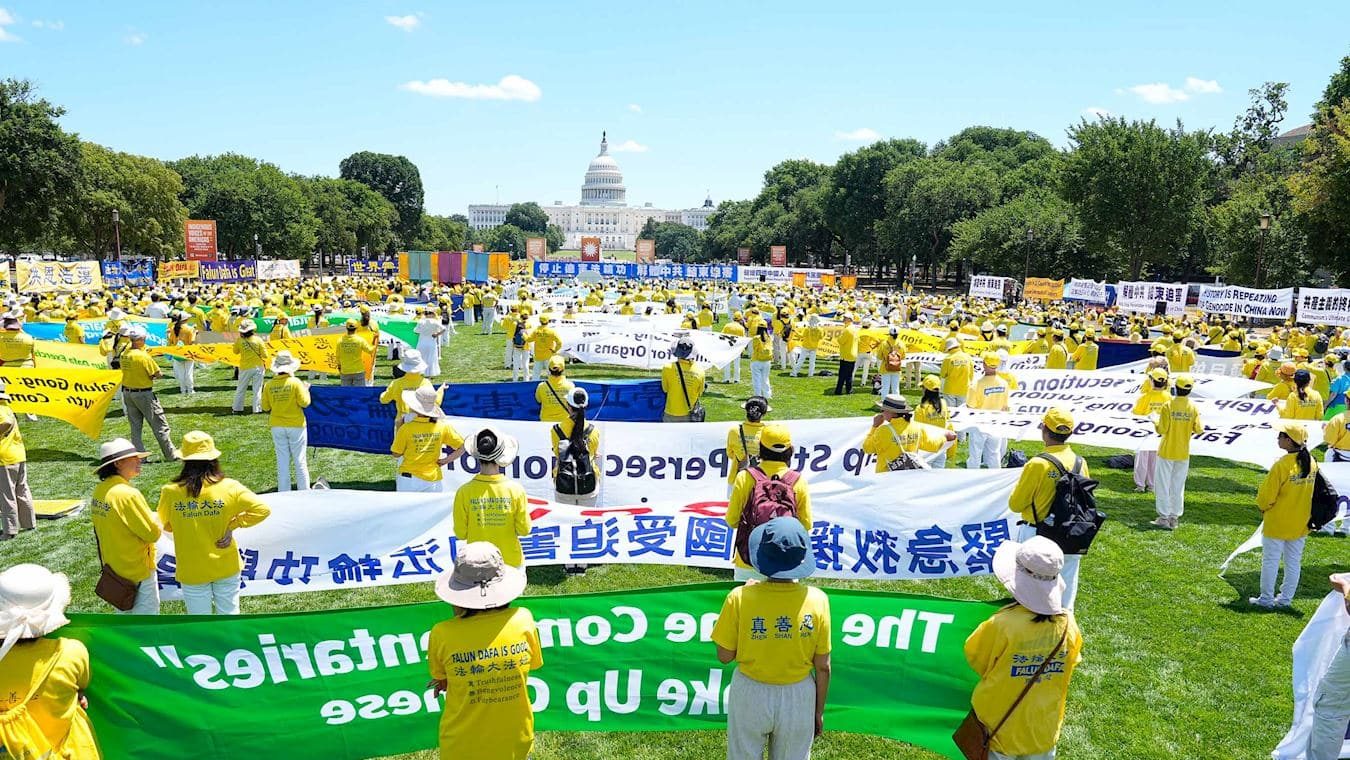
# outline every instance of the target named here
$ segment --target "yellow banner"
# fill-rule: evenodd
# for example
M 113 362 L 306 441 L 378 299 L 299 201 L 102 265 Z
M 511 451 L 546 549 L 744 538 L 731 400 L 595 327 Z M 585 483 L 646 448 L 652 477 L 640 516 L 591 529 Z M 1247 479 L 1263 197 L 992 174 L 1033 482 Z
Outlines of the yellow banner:
M 897 337 L 904 346 L 907 354 L 922 353 L 945 353 L 945 337 L 934 336 L 924 332 L 907 328 L 903 328 L 898 331 Z M 818 356 L 833 356 L 838 354 L 837 338 L 842 329 L 842 325 L 821 325 L 824 333 L 818 352 Z M 859 331 L 859 353 L 873 350 L 877 342 L 888 336 L 888 328 L 866 328 Z M 962 335 L 962 349 L 969 354 L 981 353 L 995 349 L 992 343 Z M 1024 353 L 1030 341 L 1013 342 L 1008 355 L 1018 355 Z
M 61 420 L 75 427 L 91 439 L 98 439 L 108 407 L 120 383 L 121 372 L 109 369 L 34 368 L 0 367 L 0 380 L 11 398 L 10 405 L 16 413 L 27 413 Z
M 341 336 L 308 336 L 265 342 L 269 360 L 282 350 L 289 350 L 301 363 L 301 369 L 330 374 L 338 374 L 336 347 Z M 186 346 L 156 347 L 149 350 L 153 356 L 167 356 L 190 360 L 206 364 L 221 363 L 235 367 L 239 367 L 239 356 L 233 352 L 233 343 L 209 343 Z
M 104 289 L 98 261 L 85 261 L 67 262 L 45 261 L 21 261 L 16 262 L 16 270 L 18 290 L 22 293 L 97 291 Z
M 1051 280 L 1047 278 L 1026 278 L 1024 285 L 1023 297 L 1028 300 L 1052 301 L 1063 300 L 1065 280 Z
M 108 369 L 107 361 L 100 351 L 97 345 L 38 340 L 34 342 L 34 354 L 37 366 L 41 368 L 60 367 L 68 367 L 104 370 Z
M 197 279 L 200 274 L 200 261 L 194 260 L 190 261 L 171 261 L 158 264 L 158 280 L 163 281 L 182 278 L 191 279 Z

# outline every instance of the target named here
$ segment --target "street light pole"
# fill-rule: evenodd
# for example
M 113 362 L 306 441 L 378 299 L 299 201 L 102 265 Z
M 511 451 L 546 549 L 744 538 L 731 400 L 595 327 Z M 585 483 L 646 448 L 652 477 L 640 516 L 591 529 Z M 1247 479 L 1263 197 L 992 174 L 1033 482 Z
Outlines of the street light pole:
M 1255 285 L 1258 289 L 1262 286 L 1263 276 L 1263 262 L 1266 239 L 1270 231 L 1272 219 L 1272 215 L 1268 212 L 1260 214 L 1258 223 L 1260 232 L 1258 252 L 1255 265 Z
M 261 245 L 259 241 L 259 237 L 256 232 L 253 236 L 254 245 L 255 249 L 255 260 L 261 260 L 262 249 Z
M 114 227 L 115 249 L 115 260 L 120 262 L 121 255 L 120 244 L 120 214 L 118 209 L 112 209 L 112 220 Z
M 1026 231 L 1026 244 L 1024 262 L 1024 284 L 1029 276 L 1029 263 L 1030 255 L 1035 236 L 1034 231 L 1030 226 Z

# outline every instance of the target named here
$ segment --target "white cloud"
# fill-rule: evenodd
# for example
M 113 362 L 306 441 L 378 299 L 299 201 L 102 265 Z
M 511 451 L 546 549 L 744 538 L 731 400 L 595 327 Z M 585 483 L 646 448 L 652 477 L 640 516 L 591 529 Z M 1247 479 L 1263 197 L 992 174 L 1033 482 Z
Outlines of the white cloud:
M 1106 117 L 1111 117 L 1113 114 L 1108 110 L 1101 107 L 1094 106 L 1083 109 L 1082 115 L 1091 119 L 1098 119 Z
M 64 22 L 60 20 L 52 21 L 39 20 L 32 21 L 32 25 L 36 28 L 43 28 L 55 31 L 60 31 L 64 29 Z
M 649 151 L 649 147 L 630 139 L 611 147 L 612 152 L 629 152 L 640 153 Z
M 637 113 L 641 113 L 643 109 L 639 104 L 631 103 L 633 104 L 628 104 L 627 108 L 630 112 Z
M 21 39 L 9 32 L 5 27 L 16 23 L 16 19 L 5 8 L 0 8 L 0 42 L 17 42 Z
M 386 16 L 385 21 L 389 24 L 398 28 L 406 32 L 411 32 L 420 24 L 422 13 L 399 16 Z
M 1215 94 L 1222 93 L 1222 89 L 1216 80 L 1204 80 L 1194 77 L 1187 77 L 1184 86 L 1185 90 L 1191 93 L 1202 94 Z
M 1146 103 L 1157 104 L 1167 104 L 1185 101 L 1189 99 L 1189 95 L 1186 91 L 1174 88 L 1166 83 L 1159 82 L 1157 83 L 1141 84 L 1128 87 L 1127 91 L 1134 94 Z
M 124 41 L 127 45 L 134 46 L 141 46 L 147 39 L 147 35 L 142 32 L 132 32 L 124 37 Z
M 471 84 L 463 82 L 452 82 L 443 78 L 432 79 L 427 81 L 413 80 L 398 86 L 400 89 L 432 97 L 496 100 L 517 100 L 531 102 L 539 100 L 542 94 L 541 89 L 533 82 L 520 76 L 512 74 L 504 77 L 496 84 Z
M 864 142 L 873 142 L 881 139 L 881 135 L 871 128 L 862 127 L 851 131 L 835 131 L 835 138 L 838 140 Z

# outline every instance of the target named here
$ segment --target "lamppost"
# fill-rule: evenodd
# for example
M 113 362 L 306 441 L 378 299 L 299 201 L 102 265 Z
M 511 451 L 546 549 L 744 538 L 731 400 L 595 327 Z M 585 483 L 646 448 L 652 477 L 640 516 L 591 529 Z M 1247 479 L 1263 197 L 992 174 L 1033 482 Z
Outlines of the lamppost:
M 1260 232 L 1260 236 L 1258 254 L 1256 258 L 1255 275 L 1255 284 L 1258 289 L 1262 286 L 1263 276 L 1263 264 L 1264 250 L 1267 238 L 1271 228 L 1272 216 L 1269 212 L 1260 214 L 1258 223 Z
M 255 252 L 255 260 L 262 259 L 262 247 L 259 241 L 259 237 L 257 233 L 254 233 L 253 237 Z
M 118 209 L 112 209 L 112 221 L 114 228 L 115 250 L 115 260 L 120 262 L 121 253 L 120 248 L 120 214 Z
M 1029 275 L 1029 263 L 1030 255 L 1035 236 L 1033 228 L 1028 227 L 1026 231 L 1026 245 L 1024 261 L 1024 284 Z

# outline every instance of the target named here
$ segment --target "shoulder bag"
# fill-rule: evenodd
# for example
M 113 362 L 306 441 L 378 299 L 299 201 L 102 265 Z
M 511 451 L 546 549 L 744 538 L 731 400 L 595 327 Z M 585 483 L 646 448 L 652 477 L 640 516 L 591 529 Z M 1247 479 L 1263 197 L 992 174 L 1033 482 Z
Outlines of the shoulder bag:
M 1044 660 L 1000 721 L 991 732 L 987 729 L 972 708 L 951 738 L 967 760 L 989 760 L 991 740 L 1003 726 L 1063 647 L 1067 638 L 1068 624 L 1067 619 L 1064 633 L 1048 657 Z
M 706 417 L 706 411 L 701 402 L 691 403 L 679 359 L 675 363 L 679 376 L 681 388 L 689 411 L 688 415 L 691 422 L 703 422 Z
M 101 557 L 101 545 L 95 530 L 96 549 L 101 565 L 101 570 L 95 589 L 96 595 L 111 605 L 116 609 L 125 612 L 131 610 L 134 606 L 139 584 L 123 577 L 116 573 Z

